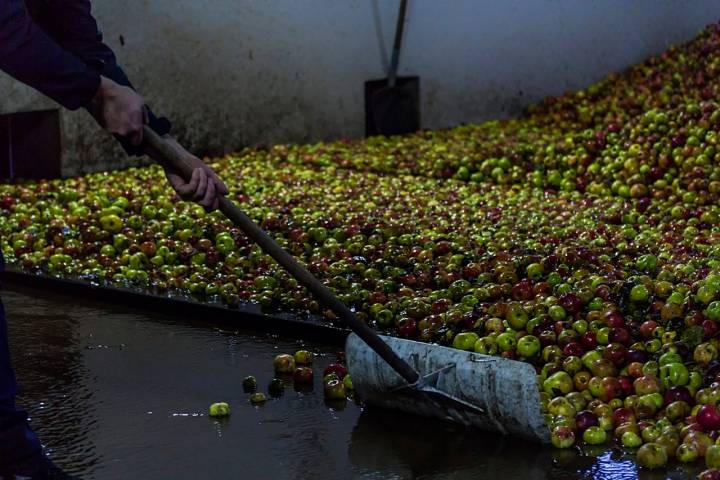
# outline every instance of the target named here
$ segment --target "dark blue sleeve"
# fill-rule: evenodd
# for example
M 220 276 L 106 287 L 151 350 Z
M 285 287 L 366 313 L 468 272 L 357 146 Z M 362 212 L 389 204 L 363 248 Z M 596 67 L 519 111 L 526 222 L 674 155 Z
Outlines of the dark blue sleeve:
M 61 47 L 74 55 L 92 69 L 121 85 L 134 88 L 127 76 L 117 62 L 116 57 L 111 48 L 104 43 L 103 38 L 96 21 L 91 12 L 91 2 L 87 0 L 56 0 L 47 4 L 49 9 L 41 13 L 39 20 L 40 24 Z M 169 121 L 163 117 L 159 118 L 149 109 L 149 125 L 159 136 L 169 133 L 171 126 Z M 144 153 L 142 147 L 136 147 L 121 137 L 116 137 L 128 154 L 140 155 Z
M 16 79 L 36 89 L 59 103 L 66 108 L 73 110 L 88 105 L 96 93 L 100 83 L 100 73 L 63 48 L 38 26 L 29 15 L 22 0 L 0 0 L 0 70 L 4 71 Z

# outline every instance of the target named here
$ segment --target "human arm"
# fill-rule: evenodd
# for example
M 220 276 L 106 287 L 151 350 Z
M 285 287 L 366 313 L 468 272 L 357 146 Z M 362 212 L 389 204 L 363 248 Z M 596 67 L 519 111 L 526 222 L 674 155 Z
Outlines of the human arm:
M 167 135 L 172 127 L 167 119 L 157 117 L 146 104 L 141 112 L 137 107 L 137 100 L 142 99 L 138 94 L 134 99 L 130 92 L 136 90 L 119 64 L 113 51 L 104 41 L 93 14 L 90 0 L 62 0 L 64 1 L 43 2 L 36 8 L 33 16 L 43 30 L 65 50 L 73 55 L 94 71 L 98 72 L 104 79 L 93 102 L 85 106 L 104 128 L 113 133 L 129 155 L 144 155 L 144 150 L 140 145 L 142 137 L 142 123 L 137 122 L 142 118 L 158 135 Z M 117 99 L 125 99 L 128 106 L 132 105 L 135 109 L 130 116 L 133 121 L 129 128 L 131 132 L 123 132 L 111 128 L 103 119 L 103 114 L 117 108 Z M 31 3 L 39 3 L 39 0 L 32 0 Z
M 154 131 L 165 138 L 196 170 L 190 182 L 186 182 L 178 176 L 170 172 L 166 172 L 168 180 L 177 193 L 184 199 L 196 201 L 208 209 L 217 208 L 217 196 L 228 194 L 227 188 L 217 175 L 198 158 L 185 150 L 169 133 L 171 127 L 168 119 L 156 117 L 145 104 L 141 96 L 135 92 L 130 81 L 118 63 L 112 49 L 105 44 L 91 11 L 91 3 L 87 0 L 65 0 L 49 4 L 48 8 L 38 9 L 37 17 L 40 24 L 64 49 L 70 52 L 91 68 L 101 74 L 101 83 L 96 95 L 87 108 L 103 127 L 114 133 L 128 154 L 154 156 L 155 152 L 149 151 L 139 145 L 142 139 L 142 124 L 146 123 Z
M 16 79 L 36 89 L 70 110 L 75 110 L 88 104 L 95 95 L 100 85 L 100 74 L 90 68 L 76 57 L 62 48 L 35 23 L 26 10 L 23 0 L 0 0 L 0 69 L 4 71 Z

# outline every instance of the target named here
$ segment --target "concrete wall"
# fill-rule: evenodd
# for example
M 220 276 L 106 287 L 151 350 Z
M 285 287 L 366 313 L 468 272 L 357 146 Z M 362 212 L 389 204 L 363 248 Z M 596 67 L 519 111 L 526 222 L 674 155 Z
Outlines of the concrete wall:
M 173 119 L 176 135 L 197 151 L 222 152 L 250 144 L 311 141 L 364 135 L 363 81 L 383 76 L 392 39 L 398 0 L 123 0 L 96 0 L 92 3 L 108 43 L 115 49 L 126 70 L 153 108 Z M 452 1 L 410 0 L 400 73 L 420 75 L 422 120 L 424 128 L 438 128 L 518 114 L 524 106 L 545 96 L 579 88 L 665 49 L 669 44 L 690 40 L 704 25 L 720 19 L 720 3 L 715 0 L 606 0 L 602 1 L 552 0 L 456 0 Z M 128 161 L 83 112 L 63 115 L 66 174 L 127 165 Z M 0 112 L 44 107 L 47 102 L 23 91 L 2 76 L 0 90 L 9 94 L 0 99 Z

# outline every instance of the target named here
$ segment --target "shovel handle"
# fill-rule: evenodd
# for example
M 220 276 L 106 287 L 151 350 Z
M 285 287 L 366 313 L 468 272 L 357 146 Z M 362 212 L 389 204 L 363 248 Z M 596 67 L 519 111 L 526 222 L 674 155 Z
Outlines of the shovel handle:
M 396 24 L 396 28 L 390 65 L 388 72 L 388 87 L 393 88 L 396 84 L 398 66 L 403 34 L 405 19 L 407 4 L 407 0 L 401 0 L 400 3 Z
M 263 251 L 274 259 L 302 285 L 310 291 L 320 303 L 328 307 L 373 350 L 410 384 L 414 384 L 419 378 L 419 374 L 406 362 L 401 358 L 380 338 L 378 334 L 364 323 L 325 286 L 260 228 L 232 201 L 222 196 L 219 200 L 219 210 L 239 228 L 261 247 Z M 164 167 L 179 174 L 187 181 L 192 175 L 193 167 L 189 164 L 157 134 L 148 127 L 144 125 L 143 138 L 144 145 L 152 150 L 153 158 Z

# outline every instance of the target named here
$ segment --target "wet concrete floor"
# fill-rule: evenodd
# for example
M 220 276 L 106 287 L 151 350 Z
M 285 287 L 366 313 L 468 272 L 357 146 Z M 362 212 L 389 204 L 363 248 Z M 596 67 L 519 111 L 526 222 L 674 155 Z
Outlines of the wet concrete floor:
M 181 318 L 143 312 L 88 299 L 5 285 L 2 295 L 8 314 L 11 349 L 22 392 L 17 402 L 30 412 L 32 425 L 41 438 L 51 459 L 67 473 L 90 479 L 438 479 L 637 479 L 638 472 L 632 461 L 610 450 L 596 457 L 542 447 L 513 439 L 466 429 L 405 414 L 365 410 L 351 401 L 343 407 L 325 405 L 319 372 L 337 358 L 338 348 L 258 333 L 217 329 L 210 318 Z M 288 384 L 283 396 L 258 407 L 251 406 L 241 384 L 245 375 L 255 375 L 262 391 L 273 377 L 272 360 L 277 353 L 292 353 L 302 346 L 316 352 L 314 391 L 297 392 Z M 207 407 L 215 401 L 228 401 L 233 415 L 221 421 L 207 417 Z M 696 471 L 677 468 L 658 473 L 640 472 L 640 478 L 691 478 Z

